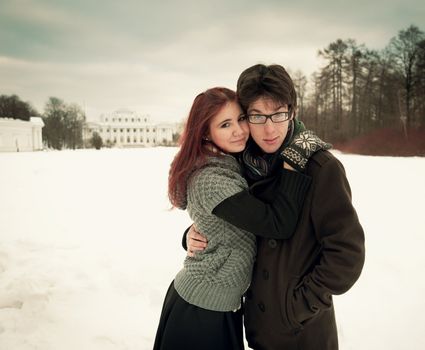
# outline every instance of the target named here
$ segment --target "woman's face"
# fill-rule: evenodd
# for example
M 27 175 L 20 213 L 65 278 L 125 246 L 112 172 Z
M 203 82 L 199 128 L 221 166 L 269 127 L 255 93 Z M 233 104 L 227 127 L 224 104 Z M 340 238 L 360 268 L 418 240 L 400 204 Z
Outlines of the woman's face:
M 218 147 L 222 150 L 229 153 L 235 153 L 243 151 L 249 136 L 249 127 L 246 118 L 242 112 L 241 108 L 237 102 L 228 102 L 211 121 L 209 126 L 208 139 L 214 143 Z

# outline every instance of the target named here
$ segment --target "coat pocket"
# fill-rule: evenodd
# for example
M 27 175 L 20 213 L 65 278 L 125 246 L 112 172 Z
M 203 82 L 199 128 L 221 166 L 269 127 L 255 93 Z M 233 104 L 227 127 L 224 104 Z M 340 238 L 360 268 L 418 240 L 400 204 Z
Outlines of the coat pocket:
M 294 313 L 293 303 L 293 299 L 294 291 L 299 280 L 299 276 L 294 276 L 290 278 L 287 289 L 286 288 L 286 293 L 281 305 L 281 312 L 284 324 L 290 329 L 298 329 L 303 327 L 297 320 Z

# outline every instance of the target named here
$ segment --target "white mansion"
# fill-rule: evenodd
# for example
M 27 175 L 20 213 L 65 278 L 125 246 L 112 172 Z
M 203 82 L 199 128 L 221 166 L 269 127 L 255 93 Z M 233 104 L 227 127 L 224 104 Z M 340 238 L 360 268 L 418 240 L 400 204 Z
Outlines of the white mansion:
M 98 122 L 87 122 L 83 131 L 83 138 L 85 142 L 91 139 L 95 131 L 101 136 L 104 145 L 108 145 L 120 147 L 133 147 L 148 146 L 165 145 L 170 144 L 173 140 L 173 135 L 177 130 L 175 125 L 171 124 L 155 124 L 151 123 L 149 115 L 144 115 L 125 109 L 120 109 L 111 113 L 101 115 Z

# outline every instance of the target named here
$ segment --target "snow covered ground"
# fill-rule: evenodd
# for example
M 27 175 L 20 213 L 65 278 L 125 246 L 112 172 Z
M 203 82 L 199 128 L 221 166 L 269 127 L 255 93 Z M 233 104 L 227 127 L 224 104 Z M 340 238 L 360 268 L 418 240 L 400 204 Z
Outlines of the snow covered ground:
M 168 169 L 176 148 L 153 148 L 149 149 L 116 149 L 26 153 L 0 153 L 0 350 L 66 350 L 151 349 L 163 300 L 167 287 L 182 264 L 185 254 L 181 246 L 182 232 L 191 223 L 186 213 L 178 210 L 170 211 L 166 193 Z M 345 155 L 336 153 L 344 164 L 353 190 L 353 199 L 366 233 L 367 254 L 365 267 L 358 283 L 346 294 L 335 298 L 336 310 L 341 349 L 395 349 L 424 349 L 425 301 L 425 227 L 423 223 L 425 190 L 425 158 L 398 158 Z

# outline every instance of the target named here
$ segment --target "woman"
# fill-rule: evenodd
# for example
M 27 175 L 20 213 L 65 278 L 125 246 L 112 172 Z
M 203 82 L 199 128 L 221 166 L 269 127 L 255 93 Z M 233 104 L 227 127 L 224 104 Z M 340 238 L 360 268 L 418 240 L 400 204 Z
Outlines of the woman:
M 276 195 L 273 203 L 263 203 L 248 193 L 248 185 L 241 175 L 237 155 L 244 150 L 249 134 L 247 122 L 233 91 L 225 88 L 213 88 L 195 97 L 181 140 L 181 147 L 172 164 L 169 177 L 169 197 L 173 206 L 187 210 L 195 225 L 208 238 L 208 248 L 192 257 L 186 258 L 183 269 L 179 272 L 170 286 L 166 296 L 155 341 L 154 349 L 243 349 L 241 297 L 249 286 L 256 249 L 255 235 L 275 236 L 282 239 L 290 237 L 295 227 L 305 194 L 311 180 L 307 176 L 282 168 L 282 174 L 276 186 Z M 225 222 L 213 213 L 225 200 L 235 207 L 234 223 L 241 223 L 243 217 L 248 224 L 233 225 L 232 218 Z M 257 232 L 246 232 L 251 224 L 256 227 Z M 245 209 L 248 200 L 252 205 Z

